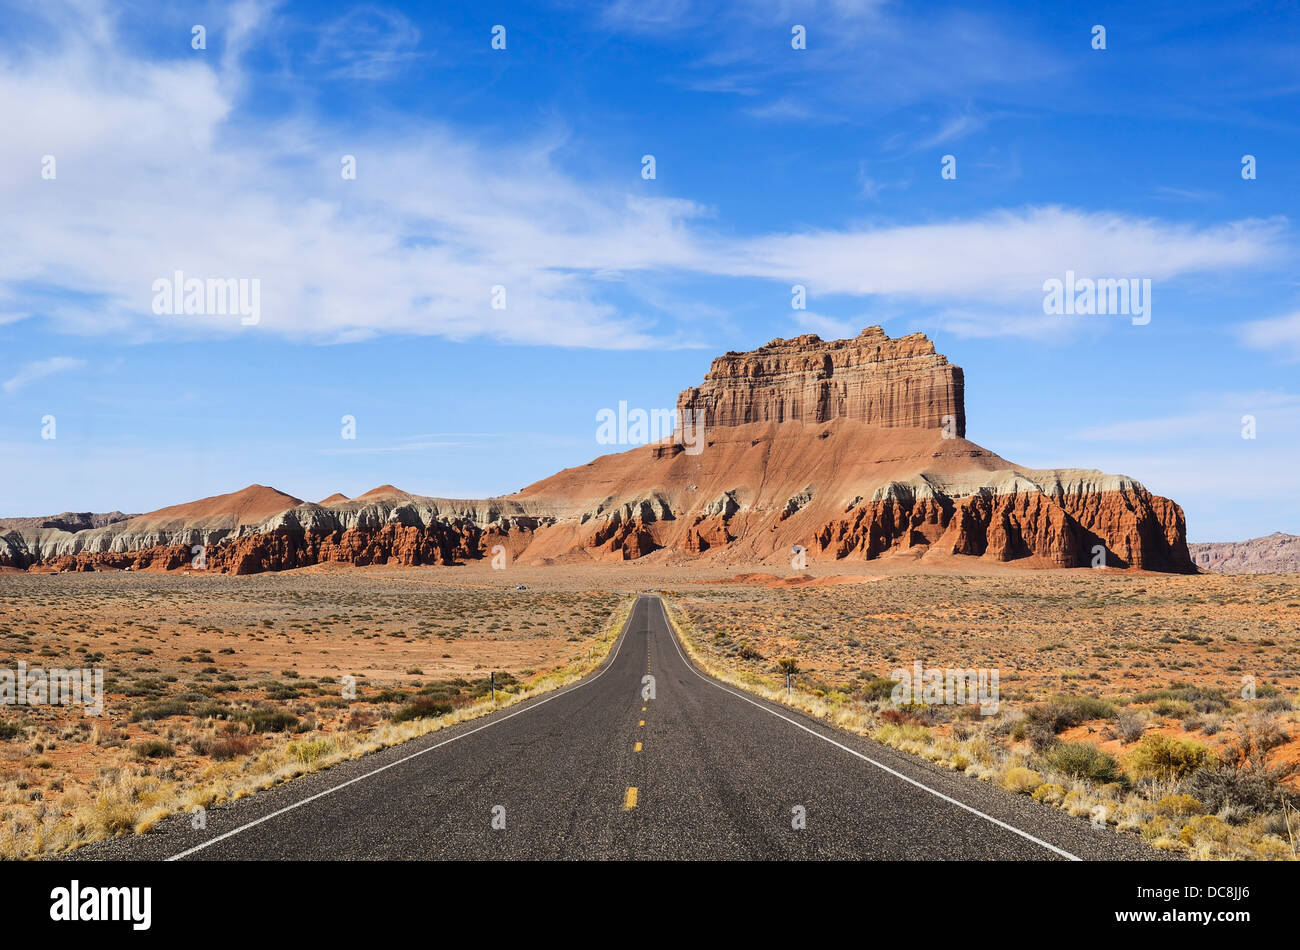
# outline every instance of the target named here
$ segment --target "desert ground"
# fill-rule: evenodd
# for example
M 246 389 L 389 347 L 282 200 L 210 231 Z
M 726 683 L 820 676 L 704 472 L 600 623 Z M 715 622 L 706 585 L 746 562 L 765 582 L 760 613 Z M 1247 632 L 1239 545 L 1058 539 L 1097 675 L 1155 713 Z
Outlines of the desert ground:
M 163 815 L 209 806 L 491 709 L 487 674 L 495 672 L 501 704 L 592 670 L 605 654 L 635 590 L 660 589 L 695 659 L 716 675 L 772 695 L 784 695 L 780 663 L 796 670 L 788 701 L 883 741 L 1088 818 L 1105 802 L 1105 822 L 1191 858 L 1295 857 L 1300 828 L 1290 801 L 1300 749 L 1300 575 L 1182 576 L 1098 570 L 1024 570 L 979 562 L 931 569 L 909 559 L 811 565 L 805 572 L 647 562 L 492 570 L 487 564 L 421 568 L 324 566 L 247 576 L 160 573 L 0 574 L 0 668 L 103 668 L 106 709 L 97 718 L 67 706 L 0 706 L 0 855 L 22 857 L 57 852 L 82 842 L 147 829 Z M 919 661 L 927 667 L 997 669 L 1001 702 L 995 716 L 967 707 L 891 702 L 891 672 Z
M 492 706 L 489 674 L 495 674 L 499 702 L 560 683 L 602 655 L 621 597 L 616 591 L 559 583 L 536 589 L 516 574 L 448 569 L 360 569 L 331 566 L 249 577 L 169 573 L 0 574 L 0 668 L 104 669 L 104 714 L 88 716 L 78 707 L 54 705 L 0 706 L 0 854 L 25 856 L 148 826 L 164 813 L 237 797 L 345 756 L 371 750 Z

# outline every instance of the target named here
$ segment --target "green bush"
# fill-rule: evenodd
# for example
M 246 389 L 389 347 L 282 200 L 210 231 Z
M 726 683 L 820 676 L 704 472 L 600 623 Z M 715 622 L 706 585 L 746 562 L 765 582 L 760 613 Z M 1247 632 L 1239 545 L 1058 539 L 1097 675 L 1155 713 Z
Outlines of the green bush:
M 448 714 L 452 711 L 452 704 L 438 701 L 426 696 L 417 696 L 412 702 L 400 708 L 392 714 L 392 722 L 402 722 L 425 718 L 432 718 Z
M 170 757 L 175 754 L 175 748 L 169 743 L 162 740 L 146 740 L 136 745 L 132 750 L 135 756 L 140 759 L 161 758 Z
M 1058 695 L 1051 701 L 1071 710 L 1073 717 L 1077 718 L 1077 722 L 1070 724 L 1097 719 L 1108 719 L 1115 718 L 1117 714 L 1113 705 L 1109 702 L 1095 697 L 1067 695 Z
M 147 720 L 165 719 L 175 716 L 188 715 L 190 711 L 190 704 L 178 699 L 164 700 L 155 704 L 139 708 L 132 712 L 131 721 L 136 722 Z
M 249 723 L 253 730 L 257 732 L 282 732 L 290 730 L 297 726 L 299 721 L 297 717 L 289 713 L 277 710 L 263 709 L 254 709 L 239 713 L 234 718 L 238 721 Z
M 889 699 L 898 681 L 883 677 L 875 677 L 862 686 L 863 698 L 868 701 Z
M 1188 703 L 1194 710 L 1201 713 L 1220 711 L 1228 707 L 1229 702 L 1222 690 L 1182 682 L 1178 682 L 1165 689 L 1151 690 L 1134 695 L 1130 702 L 1141 704 L 1158 702 L 1162 700 Z
M 1042 755 L 1042 761 L 1045 767 L 1070 776 L 1102 784 L 1114 781 L 1119 773 L 1119 766 L 1115 758 L 1090 743 L 1080 742 L 1062 742 L 1052 747 Z

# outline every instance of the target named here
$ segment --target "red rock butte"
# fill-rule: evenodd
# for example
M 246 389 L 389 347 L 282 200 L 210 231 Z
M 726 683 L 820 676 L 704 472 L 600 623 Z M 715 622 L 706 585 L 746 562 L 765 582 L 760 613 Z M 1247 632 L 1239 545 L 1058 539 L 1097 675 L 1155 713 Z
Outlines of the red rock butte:
M 715 359 L 702 385 L 681 392 L 676 408 L 709 427 L 765 422 L 823 423 L 841 417 L 881 427 L 941 428 L 947 424 L 955 435 L 965 437 L 964 372 L 935 351 L 933 343 L 921 332 L 891 340 L 880 327 L 869 327 L 852 340 L 822 341 L 816 334 L 775 340 L 752 352 L 731 352 Z
M 964 376 L 920 333 L 892 340 L 877 326 L 851 339 L 827 342 L 811 334 L 716 358 L 702 384 L 682 391 L 677 403 L 690 427 L 674 438 L 609 455 L 555 474 L 508 497 L 468 500 L 424 497 L 385 484 L 351 500 L 339 494 L 313 505 L 261 486 L 147 514 L 0 520 L 0 566 L 45 569 L 187 569 L 194 544 L 205 545 L 206 569 L 241 574 L 334 562 L 357 564 L 452 564 L 491 556 L 499 544 L 516 563 L 542 564 L 649 559 L 668 564 L 691 560 L 793 567 L 802 556 L 811 561 L 897 559 L 956 569 L 979 560 L 1029 567 L 1094 567 L 1192 573 L 1182 509 L 1126 476 L 1076 469 L 1033 470 L 1016 465 L 965 439 Z

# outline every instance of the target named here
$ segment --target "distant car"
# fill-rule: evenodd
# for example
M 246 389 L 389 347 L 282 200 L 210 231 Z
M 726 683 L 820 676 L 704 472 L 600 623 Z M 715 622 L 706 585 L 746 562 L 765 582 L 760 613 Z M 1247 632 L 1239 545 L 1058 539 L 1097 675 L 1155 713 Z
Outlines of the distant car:
M 522 591 L 527 589 L 525 585 L 517 585 L 514 590 L 521 591 Z

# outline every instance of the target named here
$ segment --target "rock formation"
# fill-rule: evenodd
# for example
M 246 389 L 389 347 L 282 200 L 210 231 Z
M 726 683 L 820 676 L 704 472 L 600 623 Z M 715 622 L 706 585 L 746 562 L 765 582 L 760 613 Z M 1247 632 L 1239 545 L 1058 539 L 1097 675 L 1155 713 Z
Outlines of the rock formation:
M 422 497 L 385 485 L 350 500 L 339 494 L 313 505 L 263 486 L 75 531 L 80 521 L 0 527 L 0 566 L 74 570 L 113 568 L 168 570 L 192 566 L 194 546 L 202 545 L 205 569 L 238 574 L 295 568 L 330 561 L 355 564 L 449 564 L 504 553 L 512 560 L 535 564 L 612 560 L 705 558 L 724 562 L 788 564 L 800 548 L 810 560 L 900 558 L 954 566 L 971 559 L 1036 567 L 1091 567 L 1192 572 L 1182 510 L 1127 477 L 1086 470 L 1025 470 L 964 438 L 963 376 L 920 333 L 894 340 L 873 326 L 852 340 L 825 342 L 813 335 L 775 341 L 750 353 L 730 353 L 714 361 L 705 382 L 680 394 L 678 407 L 696 413 L 702 452 L 689 451 L 671 439 L 603 457 L 542 480 L 507 498 L 466 501 Z
M 1237 542 L 1188 544 L 1194 564 L 1199 568 L 1211 572 L 1232 574 L 1281 573 L 1300 573 L 1300 536 L 1276 532 L 1268 536 Z
M 685 390 L 678 398 L 679 417 L 703 422 L 706 427 L 733 426 L 759 422 L 823 423 L 841 417 L 880 427 L 949 428 L 949 433 L 965 437 L 964 374 L 935 351 L 934 344 L 921 333 L 890 340 L 880 327 L 870 327 L 852 339 L 825 342 L 815 335 L 775 340 L 752 352 L 730 352 L 715 359 L 702 385 Z

